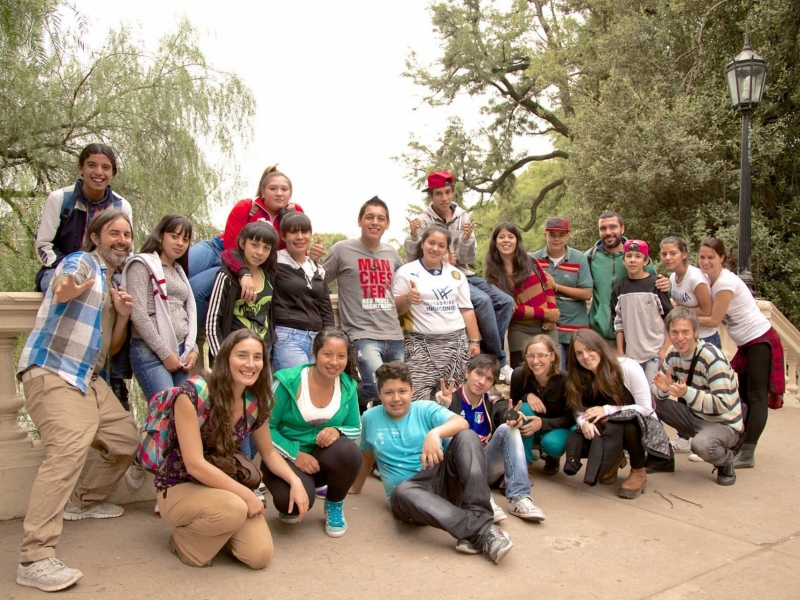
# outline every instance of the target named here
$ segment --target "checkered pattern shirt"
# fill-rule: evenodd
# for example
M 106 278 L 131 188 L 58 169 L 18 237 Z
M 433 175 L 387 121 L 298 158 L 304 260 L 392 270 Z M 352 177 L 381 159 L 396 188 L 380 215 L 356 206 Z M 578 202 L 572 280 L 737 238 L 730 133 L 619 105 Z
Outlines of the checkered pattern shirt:
M 18 375 L 30 367 L 38 366 L 57 375 L 86 394 L 101 349 L 102 339 L 101 329 L 102 313 L 107 291 L 105 263 L 94 253 L 77 252 L 69 255 L 58 266 L 55 276 L 72 274 L 78 286 L 89 279 L 95 280 L 93 286 L 71 301 L 62 304 L 53 297 L 54 284 L 50 286 L 38 311 L 33 331 L 28 338 L 18 363 Z

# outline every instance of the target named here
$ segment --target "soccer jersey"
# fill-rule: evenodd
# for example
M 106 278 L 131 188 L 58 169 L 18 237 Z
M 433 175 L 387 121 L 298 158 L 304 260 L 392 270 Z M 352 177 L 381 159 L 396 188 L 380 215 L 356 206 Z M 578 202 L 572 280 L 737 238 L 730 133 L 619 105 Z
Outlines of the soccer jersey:
M 477 407 L 473 408 L 467 400 L 462 398 L 460 415 L 466 419 L 469 424 L 470 428 L 478 434 L 483 445 L 486 446 L 486 440 L 491 432 L 491 428 L 488 421 L 489 417 L 486 411 L 484 403 L 480 402 Z
M 411 306 L 409 311 L 400 316 L 403 331 L 432 335 L 450 334 L 465 328 L 465 323 L 459 309 L 473 309 L 466 275 L 446 262 L 442 268 L 430 273 L 419 260 L 401 266 L 395 273 L 393 288 L 393 297 L 403 297 L 409 292 L 413 281 L 420 293 L 422 300 L 421 304 Z

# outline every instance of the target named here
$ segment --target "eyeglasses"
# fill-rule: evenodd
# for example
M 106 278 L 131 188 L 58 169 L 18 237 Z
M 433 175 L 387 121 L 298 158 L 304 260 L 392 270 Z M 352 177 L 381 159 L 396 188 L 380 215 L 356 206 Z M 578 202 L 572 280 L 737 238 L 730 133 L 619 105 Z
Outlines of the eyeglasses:
M 531 360 L 537 359 L 541 361 L 545 360 L 547 358 L 554 353 L 552 351 L 544 354 L 526 354 L 525 357 L 526 359 Z

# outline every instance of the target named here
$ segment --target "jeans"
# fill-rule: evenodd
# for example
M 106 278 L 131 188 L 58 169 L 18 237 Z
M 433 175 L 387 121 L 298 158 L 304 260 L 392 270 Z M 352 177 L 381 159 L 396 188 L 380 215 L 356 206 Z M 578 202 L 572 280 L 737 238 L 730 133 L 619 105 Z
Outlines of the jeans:
M 570 343 L 559 343 L 560 353 L 560 362 L 562 371 L 567 371 L 567 365 Z
M 257 453 L 257 449 L 251 435 L 248 435 L 242 442 L 239 448 L 239 452 L 243 454 L 252 460 L 254 459 Z
M 272 351 L 273 371 L 294 367 L 300 365 L 314 362 L 312 351 L 313 342 L 318 332 L 300 330 L 281 326 L 275 326 L 276 339 Z
M 700 338 L 705 342 L 715 346 L 719 349 L 721 349 L 721 339 L 720 334 L 717 332 L 711 336 L 704 338 Z
M 488 470 L 487 483 L 491 485 L 499 480 L 501 476 L 505 475 L 506 488 L 505 493 L 507 498 L 512 501 L 531 494 L 531 486 L 528 476 L 527 465 L 522 437 L 518 428 L 502 424 L 493 433 L 485 449 Z
M 377 383 L 375 377 L 375 371 L 384 363 L 395 361 L 403 362 L 404 358 L 403 340 L 383 340 L 359 339 L 354 341 L 357 362 L 359 371 L 362 381 L 358 388 L 359 407 L 362 413 L 366 410 L 366 406 L 371 400 L 376 405 L 380 403 L 378 396 Z
M 458 540 L 465 539 L 478 546 L 494 520 L 489 498 L 491 494 L 487 482 L 487 469 L 486 456 L 478 435 L 472 430 L 462 430 L 454 437 L 444 453 L 443 461 L 431 468 L 423 470 L 398 485 L 391 495 L 390 502 L 393 515 L 399 520 L 407 523 L 428 525 L 444 530 Z
M 659 357 L 657 356 L 649 360 L 641 363 L 639 363 L 645 374 L 647 378 L 648 385 L 652 385 L 655 375 L 658 371 L 659 367 Z
M 527 462 L 532 462 L 532 450 L 534 446 L 539 446 L 541 452 L 547 456 L 555 458 L 560 458 L 565 452 L 567 438 L 575 428 L 573 427 L 552 430 L 545 433 L 540 431 L 531 436 L 522 437 Z M 523 402 L 520 408 L 520 412 L 527 416 L 541 416 L 536 414 L 530 407 L 527 402 Z
M 715 466 L 720 467 L 731 465 L 734 459 L 733 449 L 739 444 L 740 434 L 724 423 L 715 423 L 705 420 L 684 403 L 668 400 L 658 400 L 656 408 L 657 415 L 665 423 L 673 427 L 679 432 L 693 438 L 691 445 L 691 450 L 705 461 Z
M 205 320 L 208 308 L 208 304 L 217 272 L 222 265 L 220 257 L 223 249 L 223 241 L 218 235 L 215 239 L 202 241 L 190 247 L 188 254 L 189 282 L 195 299 L 197 314 L 197 332 L 203 330 L 205 326 Z
M 168 371 L 158 357 L 142 339 L 135 338 L 131 339 L 131 361 L 136 378 L 148 402 L 156 394 L 167 389 L 180 386 L 191 374 L 187 371 L 180 369 L 172 373 Z M 184 345 L 180 344 L 178 352 L 179 356 L 184 350 Z
M 507 329 L 514 311 L 514 298 L 477 276 L 469 276 L 468 280 L 471 300 L 482 338 L 482 351 L 497 357 L 502 367 L 506 362 L 506 355 L 503 349 L 504 341 Z

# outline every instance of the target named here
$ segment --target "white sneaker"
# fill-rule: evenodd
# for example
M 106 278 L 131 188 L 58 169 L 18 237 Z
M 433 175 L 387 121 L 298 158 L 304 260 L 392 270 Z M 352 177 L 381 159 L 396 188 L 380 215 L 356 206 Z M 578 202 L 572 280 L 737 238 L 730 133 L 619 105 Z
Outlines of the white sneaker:
M 511 384 L 511 379 L 514 369 L 507 364 L 506 364 L 501 367 L 500 372 L 500 380 L 506 382 L 504 383 Z
M 670 439 L 670 443 L 674 452 L 677 453 L 691 453 L 691 444 L 690 440 L 682 438 L 676 435 Z
M 253 490 L 255 496 L 266 506 L 267 501 L 264 495 L 264 493 L 267 489 L 263 481 L 259 486 L 259 487 Z
M 108 503 L 99 503 L 87 509 L 81 509 L 76 506 L 69 499 L 64 510 L 63 519 L 67 521 L 75 521 L 90 518 L 102 519 L 119 517 L 123 515 L 124 511 L 123 507 Z
M 141 488 L 145 480 L 145 472 L 142 466 L 135 463 L 132 463 L 126 471 L 125 474 L 125 478 L 128 484 L 132 489 L 137 490 Z
M 688 456 L 688 460 L 694 462 L 703 462 L 703 459 L 698 455 L 694 453 L 692 453 Z
M 493 522 L 496 523 L 506 519 L 507 515 L 500 506 L 496 504 L 493 497 L 490 494 L 490 502 L 493 512 Z
M 41 560 L 33 562 L 26 567 L 21 564 L 18 565 L 16 583 L 22 586 L 37 588 L 42 591 L 51 592 L 62 590 L 76 583 L 83 575 L 80 570 L 66 567 L 61 561 L 55 558 L 46 558 Z
M 527 496 L 523 496 L 515 501 L 509 503 L 508 512 L 513 515 L 526 520 L 536 521 L 539 522 L 544 520 L 545 516 L 542 510 L 533 503 L 531 498 Z

